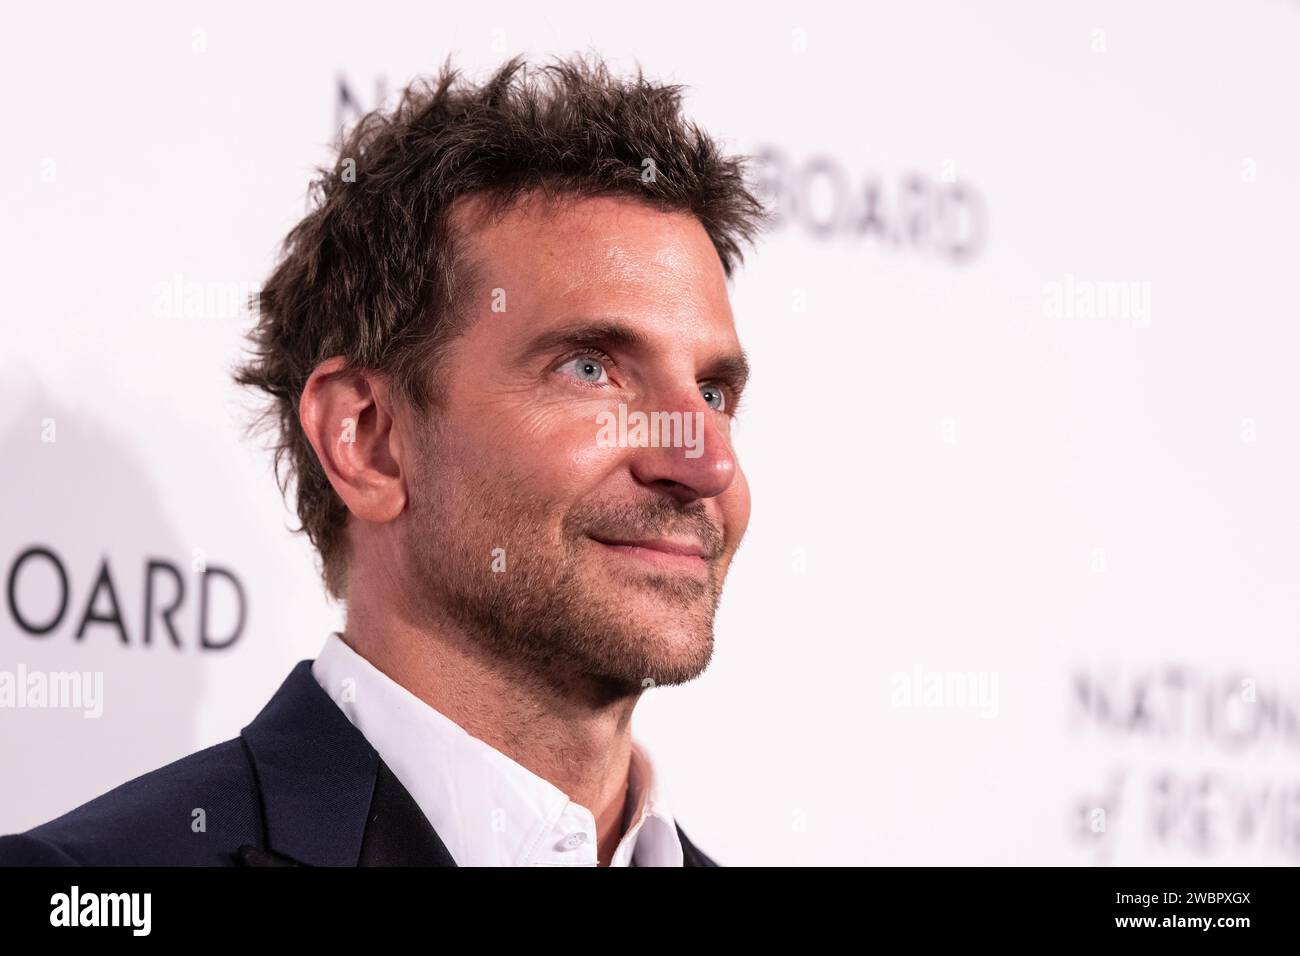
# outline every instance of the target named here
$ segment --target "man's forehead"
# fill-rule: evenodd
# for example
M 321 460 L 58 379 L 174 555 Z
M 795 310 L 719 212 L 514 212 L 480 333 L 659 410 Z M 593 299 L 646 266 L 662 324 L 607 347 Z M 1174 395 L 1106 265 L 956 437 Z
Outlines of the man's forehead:
M 527 315 L 529 337 L 542 330 L 604 324 L 639 330 L 644 346 L 656 340 L 677 339 L 677 346 L 687 346 L 690 339 L 705 340 L 712 348 L 738 346 L 721 263 L 701 223 L 689 213 L 664 213 L 634 199 L 603 197 L 570 199 L 530 197 L 507 208 L 492 207 L 474 197 L 475 201 L 455 210 L 463 251 L 472 263 L 480 311 L 497 315 Z
M 513 275 L 518 280 L 544 280 L 548 286 L 561 289 L 580 286 L 603 278 L 614 280 L 666 274 L 692 277 L 692 285 L 714 288 L 725 293 L 725 276 L 721 262 L 704 226 L 691 212 L 660 210 L 631 196 L 546 196 L 534 191 L 504 206 L 486 196 L 464 197 L 451 206 L 451 222 L 457 240 L 476 263 L 490 272 Z

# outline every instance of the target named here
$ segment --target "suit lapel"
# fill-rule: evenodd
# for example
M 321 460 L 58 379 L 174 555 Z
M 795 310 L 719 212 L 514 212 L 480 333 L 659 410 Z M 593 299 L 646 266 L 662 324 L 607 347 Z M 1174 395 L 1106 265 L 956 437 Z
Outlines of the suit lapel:
M 259 785 L 263 817 L 262 850 L 309 866 L 354 866 L 358 864 L 380 761 L 377 753 L 316 682 L 308 659 L 297 664 L 274 696 L 242 734 Z
M 385 763 L 379 762 L 374 794 L 360 852 L 359 866 L 456 866 L 455 861 L 418 805 Z
M 679 825 L 677 825 L 677 832 L 682 846 L 684 867 L 718 867 L 719 865 L 696 847 L 688 838 Z
M 241 734 L 260 788 L 263 821 L 262 846 L 244 845 L 235 854 L 236 861 L 246 866 L 457 866 L 449 852 L 412 797 L 371 746 L 313 678 L 310 659 L 298 663 L 269 702 Z M 678 825 L 684 866 L 719 866 L 694 846 Z
M 358 867 L 385 867 L 456 866 L 454 859 L 409 793 L 382 760 L 378 765 L 374 795 L 370 805 L 369 816 L 363 836 Z M 252 845 L 242 845 L 236 853 L 237 862 L 244 866 L 257 867 L 304 866 L 300 861 L 280 853 Z
M 269 867 L 302 866 L 299 862 L 290 858 L 253 845 L 246 844 L 239 847 L 235 855 L 236 860 L 240 865 L 254 867 Z

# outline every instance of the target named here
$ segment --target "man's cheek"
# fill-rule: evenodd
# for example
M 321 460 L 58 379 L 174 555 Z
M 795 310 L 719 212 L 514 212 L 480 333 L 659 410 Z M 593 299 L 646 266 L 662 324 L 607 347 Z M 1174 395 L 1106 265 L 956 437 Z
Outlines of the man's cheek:
M 596 402 L 544 401 L 530 403 L 525 407 L 503 402 L 494 406 L 471 423 L 486 441 L 505 447 L 533 450 L 546 449 L 562 450 L 591 448 L 601 444 L 600 412 L 603 406 Z
M 529 456 L 541 470 L 550 473 L 563 483 L 582 484 L 587 480 L 608 473 L 627 453 L 626 449 L 602 440 L 595 417 L 575 417 L 571 409 L 567 415 L 557 416 L 544 426 L 531 430 Z
M 616 466 L 626 453 L 626 449 L 603 447 L 595 440 L 593 429 L 570 426 L 565 428 L 498 431 L 489 445 L 480 447 L 481 470 L 486 469 L 496 477 L 507 480 L 545 498 L 563 500 L 570 490 L 579 493 L 597 483 Z
M 574 471 L 576 475 L 594 476 L 606 473 L 615 467 L 628 456 L 628 450 L 615 444 L 598 441 L 593 431 L 592 433 L 570 433 L 563 454 L 566 466 Z
M 726 502 L 724 509 L 724 516 L 727 523 L 727 536 L 733 540 L 733 549 L 745 535 L 751 512 L 751 502 L 749 485 L 743 471 L 738 467 L 731 486 L 724 495 Z

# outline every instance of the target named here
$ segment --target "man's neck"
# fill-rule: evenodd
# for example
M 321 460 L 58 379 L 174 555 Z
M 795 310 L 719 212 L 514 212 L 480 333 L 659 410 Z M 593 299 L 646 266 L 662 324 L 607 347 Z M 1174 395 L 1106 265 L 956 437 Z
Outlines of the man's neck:
M 463 728 L 551 784 L 592 813 L 597 825 L 599 866 L 608 865 L 627 828 L 632 713 L 635 697 L 609 701 L 574 687 L 575 694 L 558 693 L 553 685 L 528 674 L 521 674 L 484 654 L 471 639 L 451 628 L 418 629 L 393 619 L 360 622 L 351 607 L 342 640 L 380 671 Z

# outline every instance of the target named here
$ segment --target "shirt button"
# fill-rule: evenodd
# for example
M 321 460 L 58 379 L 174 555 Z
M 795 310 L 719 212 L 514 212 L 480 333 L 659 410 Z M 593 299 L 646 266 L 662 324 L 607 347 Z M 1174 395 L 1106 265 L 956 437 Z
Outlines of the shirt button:
M 565 837 L 556 845 L 556 849 L 561 850 L 572 850 L 584 844 L 587 840 L 587 833 L 579 831 L 570 834 Z

